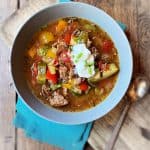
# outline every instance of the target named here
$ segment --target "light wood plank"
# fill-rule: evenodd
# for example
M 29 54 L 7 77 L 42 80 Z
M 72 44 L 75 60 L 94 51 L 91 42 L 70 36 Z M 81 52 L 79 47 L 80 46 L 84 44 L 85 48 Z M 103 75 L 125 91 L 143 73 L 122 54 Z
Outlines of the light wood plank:
M 110 137 L 113 129 L 116 124 L 124 105 L 125 105 L 125 101 L 124 100 L 120 102 L 118 106 L 109 113 L 100 119 L 96 120 L 95 122 L 89 138 L 88 141 L 91 146 L 96 150 L 103 150 L 105 147 L 106 143 Z
M 19 0 L 19 7 L 21 8 L 26 6 L 27 4 L 28 6 L 28 0 Z
M 133 33 L 132 37 L 131 42 L 132 40 L 132 45 L 136 46 L 133 48 L 134 54 L 134 63 L 136 68 L 136 72 L 139 72 L 144 74 L 149 77 L 150 77 L 150 66 L 149 68 L 150 60 L 150 50 L 149 52 L 150 46 L 149 42 L 150 34 L 150 10 L 149 12 L 150 1 L 141 0 L 137 0 L 136 5 L 136 9 L 131 8 L 129 8 L 133 10 L 135 15 L 138 17 L 132 16 L 133 20 L 131 21 L 130 28 L 130 33 Z M 149 128 L 150 122 L 149 116 L 150 112 L 150 107 L 148 107 L 150 104 L 150 95 L 146 97 L 141 101 L 133 105 L 126 120 L 125 124 L 124 124 L 120 133 L 119 139 L 122 139 L 131 150 L 142 150 L 140 149 L 148 150 L 150 146 L 150 126 Z M 118 141 L 115 146 L 116 150 L 118 146 Z M 131 17 L 131 13 L 127 15 Z M 129 19 L 129 17 L 126 18 Z
M 0 59 L 0 83 L 1 87 L 0 92 L 0 150 L 14 150 L 15 148 L 15 129 L 13 125 L 12 124 L 12 120 L 14 116 L 15 112 L 15 91 L 12 85 L 12 81 L 10 73 L 10 59 L 9 61 L 10 55 L 10 50 L 0 39 L 0 54 L 1 52 Z M 0 3 L 0 22 L 1 22 L 9 16 L 16 10 L 17 6 L 17 1 L 15 0 L 1 0 Z
M 146 0 L 137 0 L 138 4 L 137 2 L 138 16 L 138 38 L 140 54 L 140 59 L 139 61 L 140 69 L 142 73 L 147 75 L 149 78 L 150 80 L 150 66 L 149 68 L 150 62 L 150 41 L 149 43 L 150 37 L 150 0 L 144 1 Z
M 17 149 L 20 150 L 58 150 L 58 148 L 55 148 L 47 144 L 41 143 L 37 141 L 27 138 L 25 136 L 24 132 L 20 129 L 18 129 L 17 132 Z
M 0 22 L 4 21 L 4 20 L 14 12 L 15 12 L 15 11 L 17 8 L 17 0 L 0 0 Z

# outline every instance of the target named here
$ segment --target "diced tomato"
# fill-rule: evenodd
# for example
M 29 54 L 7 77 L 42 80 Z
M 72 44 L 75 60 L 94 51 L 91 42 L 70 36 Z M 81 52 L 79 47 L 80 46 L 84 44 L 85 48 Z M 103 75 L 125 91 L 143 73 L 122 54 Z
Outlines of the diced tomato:
M 113 47 L 113 43 L 109 40 L 104 40 L 102 46 L 102 48 L 103 52 L 107 53 L 111 52 L 111 51 Z
M 65 62 L 67 63 L 72 61 L 71 60 L 68 54 L 68 53 L 67 49 L 66 51 L 63 51 L 60 55 L 60 59 Z
M 69 45 L 70 43 L 71 38 L 71 34 L 70 33 L 66 33 L 64 37 L 64 39 L 65 43 Z
M 57 74 L 51 74 L 49 70 L 47 70 L 46 75 L 46 79 L 52 81 L 53 84 L 56 84 L 58 79 L 57 76 Z
M 88 88 L 88 84 L 86 82 L 82 82 L 79 86 L 82 91 L 86 91 Z
M 58 63 L 58 58 L 55 58 L 54 63 L 53 62 L 54 66 L 56 66 L 60 63 Z

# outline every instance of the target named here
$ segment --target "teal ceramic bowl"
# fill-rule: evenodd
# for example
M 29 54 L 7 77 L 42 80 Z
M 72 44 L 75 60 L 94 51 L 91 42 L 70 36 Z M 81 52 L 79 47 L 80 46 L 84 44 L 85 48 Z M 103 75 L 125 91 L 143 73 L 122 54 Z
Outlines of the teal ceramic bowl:
M 124 33 L 114 19 L 112 18 L 102 10 L 90 5 L 82 3 L 71 2 L 67 3 L 58 4 L 48 7 L 40 11 L 31 17 L 23 26 L 18 34 L 16 38 L 12 49 L 11 62 L 11 67 L 12 75 L 16 89 L 18 93 L 22 98 L 25 104 L 31 109 L 38 115 L 45 118 L 45 119 L 64 124 L 78 124 L 90 122 L 99 118 L 105 115 L 115 107 L 120 101 L 126 92 L 130 82 L 132 74 L 133 66 L 133 62 L 131 50 L 129 43 Z M 26 80 L 24 76 L 23 69 L 24 52 L 29 41 L 34 33 L 43 25 L 44 25 L 50 21 L 52 21 L 62 17 L 67 17 L 69 16 L 74 16 L 87 19 L 97 24 L 108 33 L 114 42 L 118 52 L 120 63 L 120 70 L 116 84 L 109 96 L 101 103 L 94 107 L 88 110 L 81 112 L 62 112 L 46 106 L 39 102 L 31 92 L 27 85 Z

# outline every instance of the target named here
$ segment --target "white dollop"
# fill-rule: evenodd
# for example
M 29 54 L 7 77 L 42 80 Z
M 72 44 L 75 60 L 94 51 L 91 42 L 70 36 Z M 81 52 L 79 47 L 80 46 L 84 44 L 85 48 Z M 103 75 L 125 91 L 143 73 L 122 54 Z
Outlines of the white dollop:
M 74 45 L 72 49 L 71 56 L 71 58 L 73 62 L 75 65 L 75 69 L 77 73 L 80 77 L 88 78 L 94 75 L 95 74 L 94 61 L 94 57 L 88 49 L 87 49 L 85 44 L 76 44 L 78 45 Z
M 82 62 L 88 58 L 88 56 L 92 53 L 86 48 L 85 44 L 76 44 L 78 45 L 74 45 L 72 49 L 71 56 L 72 59 L 74 64 L 76 65 L 81 62 Z

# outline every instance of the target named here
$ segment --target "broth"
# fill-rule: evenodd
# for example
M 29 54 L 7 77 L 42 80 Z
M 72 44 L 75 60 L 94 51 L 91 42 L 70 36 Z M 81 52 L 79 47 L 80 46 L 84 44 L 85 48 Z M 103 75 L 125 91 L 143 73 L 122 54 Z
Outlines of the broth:
M 84 19 L 73 17 L 68 17 L 66 18 L 62 18 L 44 26 L 38 31 L 34 35 L 30 43 L 29 44 L 25 55 L 27 59 L 25 61 L 26 78 L 29 86 L 35 96 L 43 103 L 62 111 L 69 111 L 73 112 L 86 110 L 95 106 L 104 100 L 109 95 L 113 88 L 116 82 L 119 69 L 119 63 L 118 54 L 114 44 L 112 40 L 107 33 L 98 26 L 90 21 Z

